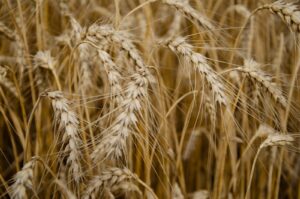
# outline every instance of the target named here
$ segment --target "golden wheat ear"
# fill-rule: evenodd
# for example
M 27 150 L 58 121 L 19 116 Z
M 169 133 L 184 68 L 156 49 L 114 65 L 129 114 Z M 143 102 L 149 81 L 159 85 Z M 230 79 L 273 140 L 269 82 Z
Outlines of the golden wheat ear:
M 208 18 L 201 13 L 196 10 L 189 5 L 188 1 L 182 0 L 163 0 L 162 2 L 176 9 L 186 17 L 197 24 L 201 27 L 202 27 L 206 30 L 212 31 L 216 29 L 212 23 L 208 20 Z
M 54 91 L 49 93 L 48 91 L 47 96 L 51 99 L 55 117 L 55 121 L 58 125 L 59 129 L 63 134 L 62 140 L 64 145 L 63 152 L 67 154 L 66 156 L 66 160 L 68 167 L 69 172 L 77 183 L 79 182 L 82 177 L 82 168 L 81 161 L 83 156 L 82 155 L 80 147 L 82 142 L 79 135 L 79 128 L 78 126 L 79 122 L 76 113 L 70 109 L 68 100 L 63 96 L 62 92 L 58 91 Z
M 169 40 L 160 43 L 166 46 L 172 51 L 176 54 L 178 54 L 182 56 L 191 63 L 194 68 L 196 72 L 200 73 L 208 83 L 211 88 L 212 92 L 217 103 L 225 105 L 229 104 L 228 103 L 228 99 L 225 93 L 225 88 L 224 84 L 213 69 L 211 68 L 203 55 L 194 51 L 192 45 L 186 42 L 185 38 L 181 37 L 176 37 L 178 38 L 173 38 Z
M 289 27 L 296 32 L 300 33 L 300 12 L 298 9 L 296 4 L 291 3 L 287 3 L 282 0 L 280 0 L 270 4 L 269 4 L 263 7 L 270 9 L 269 10 L 279 16 Z
M 258 84 L 265 88 L 266 90 L 272 97 L 275 101 L 282 105 L 282 107 L 287 107 L 287 100 L 280 89 L 278 87 L 272 80 L 271 77 L 264 72 L 260 69 L 260 64 L 259 64 L 252 59 L 247 59 L 245 60 L 244 61 L 244 65 L 245 66 L 236 68 L 237 71 L 244 73 L 251 79 Z
M 35 161 L 33 160 L 31 160 L 24 165 L 20 171 L 15 174 L 14 178 L 14 182 L 10 188 L 10 195 L 12 199 L 23 199 L 28 197 L 26 191 L 27 189 L 32 190 L 33 188 L 33 169 Z
M 138 195 L 142 196 L 142 192 L 141 191 L 137 185 L 137 179 L 139 178 L 128 169 L 126 168 L 120 169 L 122 168 L 111 167 L 104 171 L 98 176 L 93 177 L 93 178 L 89 183 L 86 189 L 83 194 L 83 199 L 94 199 L 99 197 L 100 195 L 102 198 L 106 191 L 107 192 L 112 196 L 117 195 L 121 195 L 127 192 L 133 191 L 138 193 Z

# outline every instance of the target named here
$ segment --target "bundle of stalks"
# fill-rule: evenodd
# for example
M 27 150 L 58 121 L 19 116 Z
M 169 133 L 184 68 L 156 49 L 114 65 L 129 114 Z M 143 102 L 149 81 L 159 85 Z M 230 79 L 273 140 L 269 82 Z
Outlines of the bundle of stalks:
M 194 198 L 243 198 L 290 199 L 299 198 L 300 178 L 299 138 L 300 119 L 299 115 L 300 91 L 299 79 L 300 53 L 298 39 L 300 17 L 298 3 L 285 0 L 274 1 L 244 0 L 235 1 L 221 0 L 90 0 L 59 0 L 55 1 L 35 0 L 0 1 L 0 198 L 125 198 L 173 199 Z M 42 165 L 36 166 L 36 161 Z

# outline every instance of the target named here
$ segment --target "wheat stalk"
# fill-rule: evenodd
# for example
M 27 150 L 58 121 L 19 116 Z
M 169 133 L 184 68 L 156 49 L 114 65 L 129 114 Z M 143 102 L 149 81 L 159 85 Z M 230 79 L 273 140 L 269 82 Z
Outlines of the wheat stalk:
M 170 38 L 176 36 L 180 31 L 182 20 L 183 19 L 181 15 L 179 15 L 176 11 L 174 14 L 174 18 L 171 24 L 170 25 L 168 30 L 166 34 L 165 33 L 165 38 Z

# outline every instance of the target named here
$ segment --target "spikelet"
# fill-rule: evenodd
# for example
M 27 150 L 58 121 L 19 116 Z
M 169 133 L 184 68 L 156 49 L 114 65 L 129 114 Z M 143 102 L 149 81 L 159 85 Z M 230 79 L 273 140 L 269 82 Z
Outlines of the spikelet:
M 92 199 L 99 198 L 99 194 L 101 197 L 101 192 L 105 191 L 105 189 L 111 193 L 114 194 L 120 192 L 125 193 L 129 191 L 134 191 L 141 195 L 141 192 L 137 185 L 134 184 L 137 182 L 138 177 L 129 170 L 130 169 L 124 168 L 122 169 L 114 167 L 110 167 L 99 175 L 94 177 L 93 178 L 88 184 L 86 189 L 83 194 L 82 198 L 85 199 Z
M 216 124 L 217 120 L 217 113 L 215 105 L 213 102 L 213 101 L 210 97 L 206 95 L 204 98 L 204 102 L 205 110 L 209 113 L 209 117 L 211 125 L 211 130 L 214 131 L 215 129 Z
M 271 77 L 269 76 L 259 68 L 259 64 L 253 60 L 251 59 L 246 59 L 244 62 L 244 67 L 239 67 L 235 69 L 243 73 L 245 73 L 248 77 L 256 82 L 266 89 L 274 99 L 276 102 L 280 103 L 283 107 L 287 107 L 287 101 L 281 91 L 274 82 L 271 81 Z
M 266 137 L 276 132 L 275 129 L 274 129 L 268 125 L 266 124 L 260 124 L 258 129 L 257 130 L 255 134 L 255 136 L 260 137 Z
M 11 198 L 14 199 L 24 199 L 28 198 L 26 193 L 26 189 L 28 189 L 32 190 L 33 188 L 33 174 L 34 160 L 30 160 L 32 161 L 27 162 L 20 171 L 15 174 L 14 178 L 14 182 L 10 188 L 11 188 L 10 193 Z
M 77 183 L 81 179 L 82 169 L 80 161 L 82 157 L 81 151 L 80 150 L 81 140 L 79 136 L 78 123 L 79 123 L 76 114 L 70 108 L 67 100 L 60 91 L 54 91 L 52 92 L 48 92 L 47 95 L 52 101 L 52 106 L 54 110 L 55 114 L 55 121 L 58 123 L 60 132 L 63 132 L 63 136 L 62 140 L 64 144 L 64 151 L 67 155 L 66 160 L 67 158 L 67 163 L 69 172 Z
M 184 199 L 184 197 L 180 188 L 177 182 L 173 185 L 172 190 L 172 199 Z
M 54 70 L 54 60 L 50 53 L 50 51 L 39 51 L 34 57 L 34 62 L 36 67 L 38 66 L 46 69 L 53 70 Z
M 190 199 L 208 199 L 211 197 L 209 197 L 210 195 L 208 191 L 206 190 L 198 190 L 196 191 L 191 194 L 190 195 Z
M 221 80 L 208 64 L 205 57 L 199 53 L 194 52 L 192 46 L 186 42 L 184 38 L 182 37 L 178 37 L 174 39 L 170 39 L 169 41 L 161 43 L 163 44 L 170 48 L 174 53 L 179 54 L 189 61 L 192 64 L 196 71 L 200 73 L 205 79 L 208 83 L 211 88 L 214 95 L 215 99 L 219 104 L 224 104 L 225 106 L 228 102 L 227 96 L 225 94 L 225 89 Z

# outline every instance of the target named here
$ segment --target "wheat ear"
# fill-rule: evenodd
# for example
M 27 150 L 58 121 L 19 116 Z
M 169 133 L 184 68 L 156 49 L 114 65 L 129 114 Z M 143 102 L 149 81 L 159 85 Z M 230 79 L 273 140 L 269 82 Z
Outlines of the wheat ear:
M 61 86 L 58 75 L 57 74 L 54 65 L 55 67 L 55 62 L 53 57 L 51 56 L 50 51 L 38 51 L 34 58 L 35 66 L 36 67 L 41 67 L 50 70 L 53 75 L 58 88 L 60 90 L 62 89 Z
M 100 26 L 96 24 L 94 24 L 88 28 L 86 35 L 86 40 L 96 44 L 99 43 L 101 44 L 96 45 L 100 48 L 105 48 L 110 44 L 114 43 L 120 45 L 122 50 L 128 53 L 129 58 L 134 61 L 134 64 L 136 68 L 136 70 L 141 70 L 147 73 L 147 75 L 148 81 L 153 83 L 156 81 L 155 80 L 151 74 L 148 67 L 147 67 L 138 50 L 135 46 L 131 40 L 127 32 L 115 30 L 112 26 L 108 25 L 104 25 Z
M 138 70 L 136 74 L 133 75 L 131 80 L 128 85 L 127 90 L 126 88 L 124 99 L 121 104 L 122 110 L 121 114 L 118 115 L 110 128 L 107 129 L 108 131 L 98 145 L 92 154 L 93 161 L 98 161 L 102 158 L 112 157 L 115 159 L 119 159 L 123 156 L 126 149 L 126 141 L 129 136 L 132 135 L 132 132 L 136 127 L 138 119 L 138 115 L 142 108 L 143 99 L 147 99 L 148 94 L 147 91 L 148 80 L 146 71 Z
M 59 129 L 63 134 L 64 151 L 67 155 L 67 163 L 69 172 L 73 177 L 76 182 L 80 182 L 82 171 L 82 167 L 80 161 L 82 155 L 80 150 L 81 140 L 79 136 L 79 132 L 78 121 L 76 114 L 70 109 L 69 104 L 67 100 L 60 91 L 54 91 L 52 92 L 48 92 L 47 95 L 52 101 L 52 106 L 54 110 L 55 114 L 55 121 L 58 123 Z
M 92 74 L 91 67 L 93 58 L 92 57 L 93 54 L 91 49 L 88 44 L 84 43 L 78 45 L 77 48 L 79 64 L 79 68 L 81 76 L 80 86 L 80 90 L 84 93 L 85 93 L 93 87 L 92 78 Z M 72 45 L 76 45 L 80 43 L 82 35 L 85 33 L 86 29 L 82 27 L 81 26 L 72 15 L 67 15 L 69 16 L 69 20 L 72 28 L 71 32 L 69 33 L 71 38 L 72 43 L 75 43 Z
M 115 100 L 118 106 L 119 105 L 120 105 L 124 98 L 123 99 L 121 81 L 122 77 L 117 66 L 116 65 L 109 54 L 106 52 L 102 50 L 98 50 L 98 54 L 100 59 L 102 60 L 103 64 L 108 76 L 108 80 L 111 88 L 111 93 L 113 100 Z
M 252 166 L 250 174 L 250 178 L 248 183 L 247 190 L 245 196 L 246 199 L 249 198 L 249 193 L 254 172 L 255 165 L 259 154 L 262 149 L 269 146 L 284 146 L 291 145 L 291 144 L 294 140 L 295 139 L 291 136 L 287 134 L 284 134 L 277 132 L 276 133 L 270 134 L 268 136 L 260 146 L 255 156 Z
M 99 192 L 104 190 L 105 189 L 112 193 L 115 193 L 119 191 L 135 191 L 141 195 L 141 191 L 135 183 L 139 182 L 137 181 L 138 177 L 129 170 L 130 169 L 124 168 L 122 169 L 114 167 L 112 167 L 104 171 L 98 176 L 93 177 L 93 178 L 88 184 L 86 189 L 83 194 L 83 199 L 90 199 L 99 198 L 96 196 L 100 193 Z M 127 190 L 125 189 L 123 188 L 127 188 Z
M 300 31 L 300 11 L 298 11 L 296 4 L 292 3 L 287 3 L 282 0 L 280 0 L 273 3 L 262 6 L 261 9 L 268 9 L 272 12 L 279 16 L 292 30 L 299 33 Z
M 217 75 L 212 69 L 207 62 L 205 57 L 201 54 L 193 51 L 193 47 L 184 40 L 186 39 L 182 37 L 178 37 L 174 39 L 170 39 L 169 41 L 161 43 L 163 44 L 170 48 L 173 52 L 182 56 L 190 62 L 196 70 L 198 72 L 203 76 L 208 83 L 211 88 L 215 98 L 218 103 L 226 105 L 228 101 L 225 92 L 224 84 Z
M 244 62 L 244 67 L 240 67 L 236 68 L 236 70 L 246 74 L 249 78 L 258 83 L 266 89 L 269 94 L 273 97 L 276 102 L 280 103 L 283 107 L 287 107 L 287 101 L 282 92 L 277 86 L 276 83 L 275 83 L 271 81 L 271 77 L 266 74 L 265 72 L 260 69 L 260 65 L 258 63 L 251 59 L 246 59 Z
M 176 0 L 163 0 L 162 2 L 177 9 L 177 10 L 185 16 L 190 20 L 196 23 L 201 27 L 203 27 L 208 30 L 211 31 L 215 30 L 214 25 L 203 15 L 188 4 L 188 1 Z
M 94 44 L 98 50 L 105 49 L 108 44 L 118 44 L 121 46 L 121 50 L 127 52 L 130 59 L 134 61 L 135 68 L 135 73 L 133 74 L 125 92 L 124 100 L 121 104 L 123 112 L 117 116 L 111 127 L 106 130 L 108 131 L 104 134 L 104 138 L 100 142 L 92 154 L 92 158 L 96 161 L 100 160 L 103 158 L 112 157 L 115 159 L 120 159 L 126 150 L 126 140 L 132 133 L 132 129 L 136 128 L 137 120 L 137 115 L 141 110 L 141 106 L 143 99 L 147 99 L 147 91 L 149 83 L 155 81 L 151 74 L 133 43 L 129 38 L 126 32 L 118 31 L 109 25 L 104 25 L 100 26 L 95 24 L 88 28 L 85 40 Z M 100 52 L 100 58 L 105 58 L 105 63 L 114 64 L 108 60 L 107 53 Z
M 33 186 L 33 174 L 34 160 L 30 160 L 32 161 L 27 162 L 20 171 L 15 174 L 14 178 L 14 182 L 11 187 L 11 192 L 10 194 L 12 199 L 25 199 L 27 198 L 26 189 L 28 189 L 32 190 Z

